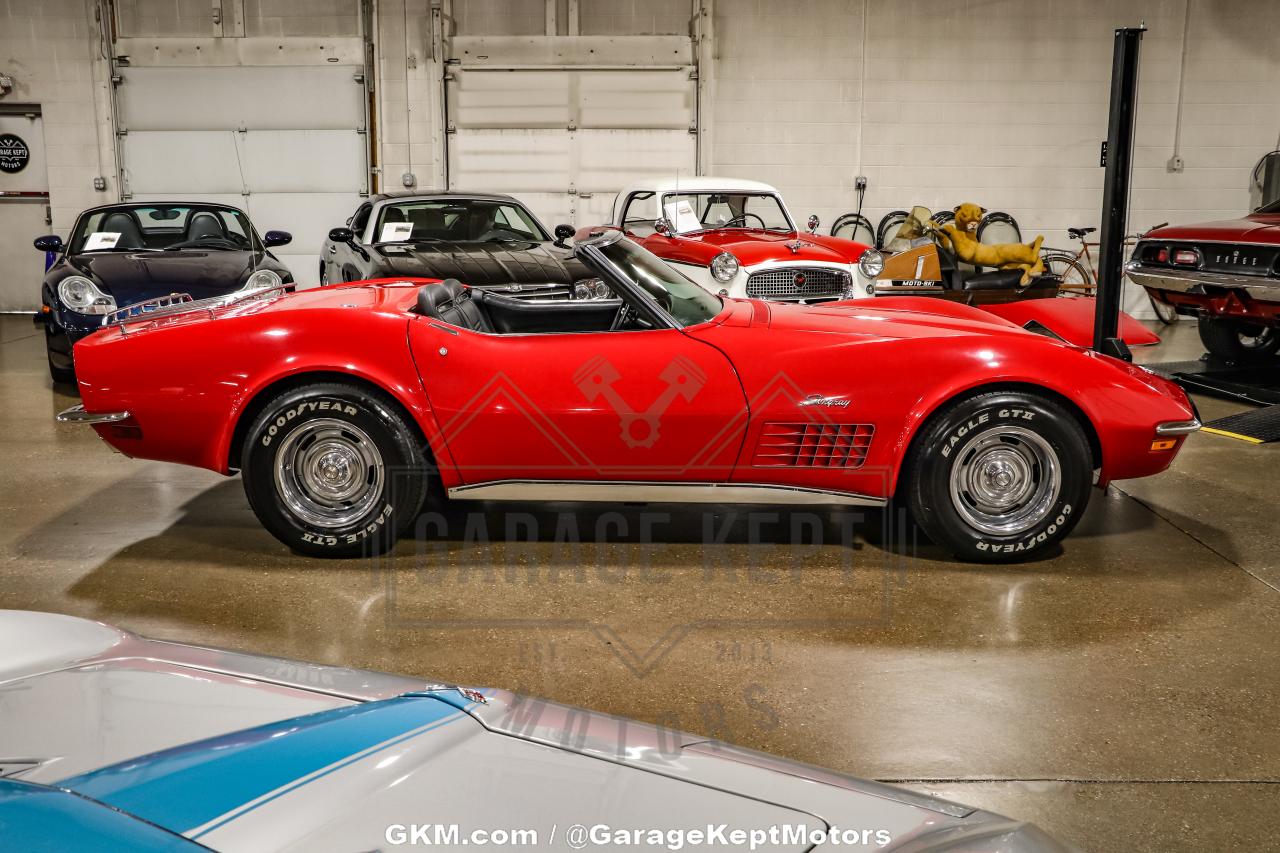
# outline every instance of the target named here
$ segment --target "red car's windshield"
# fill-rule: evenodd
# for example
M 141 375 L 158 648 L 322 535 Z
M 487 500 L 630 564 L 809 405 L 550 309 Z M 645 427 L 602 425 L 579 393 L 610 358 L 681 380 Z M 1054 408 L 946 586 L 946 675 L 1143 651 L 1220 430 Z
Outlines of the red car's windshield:
M 645 249 L 630 240 L 621 239 L 621 232 L 614 232 L 610 236 L 593 244 L 613 267 L 616 272 L 637 285 L 647 298 L 652 300 L 682 327 L 705 322 L 715 317 L 724 306 L 721 300 L 690 280 Z
M 772 193 L 728 192 L 683 192 L 664 194 L 662 202 L 662 213 L 677 233 L 690 233 L 704 230 L 730 228 L 752 228 L 765 230 L 794 231 L 794 227 L 778 197 Z

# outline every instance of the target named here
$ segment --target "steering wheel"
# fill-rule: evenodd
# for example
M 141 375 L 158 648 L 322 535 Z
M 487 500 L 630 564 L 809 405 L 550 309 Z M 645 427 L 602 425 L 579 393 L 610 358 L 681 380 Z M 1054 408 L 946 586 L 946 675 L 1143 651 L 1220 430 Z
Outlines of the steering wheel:
M 761 230 L 767 230 L 767 226 L 759 215 L 752 213 L 745 213 L 734 217 L 725 223 L 722 227 L 734 227 L 735 223 L 739 223 L 743 227 L 748 227 L 746 221 L 747 217 L 753 217 L 759 222 Z
M 626 327 L 630 321 L 632 310 L 629 304 L 623 300 L 611 324 L 610 331 L 618 331 Z

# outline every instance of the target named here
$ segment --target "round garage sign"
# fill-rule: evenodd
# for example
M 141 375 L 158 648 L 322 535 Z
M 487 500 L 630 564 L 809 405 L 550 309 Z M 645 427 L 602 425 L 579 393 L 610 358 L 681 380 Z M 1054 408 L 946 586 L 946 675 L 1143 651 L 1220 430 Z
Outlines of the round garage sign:
M 0 134 L 0 172 L 7 173 L 16 173 L 22 171 L 28 164 L 30 157 L 30 150 L 24 141 L 16 135 L 10 133 Z

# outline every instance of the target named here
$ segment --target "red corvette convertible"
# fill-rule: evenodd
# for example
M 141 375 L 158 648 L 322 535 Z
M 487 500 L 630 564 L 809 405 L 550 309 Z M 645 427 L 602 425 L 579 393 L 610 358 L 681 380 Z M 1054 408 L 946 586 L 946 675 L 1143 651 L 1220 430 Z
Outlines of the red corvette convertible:
M 1140 368 L 1027 331 L 970 307 L 927 298 L 801 306 L 713 296 L 616 231 L 605 231 L 565 248 L 593 282 L 569 299 L 545 300 L 470 290 L 455 281 L 383 280 L 288 294 L 266 291 L 195 303 L 176 297 L 121 309 L 76 348 L 82 403 L 59 419 L 91 423 L 108 443 L 127 455 L 241 473 L 249 502 L 267 529 L 296 551 L 321 556 L 349 556 L 389 549 L 434 492 L 455 499 L 882 505 L 899 497 L 933 540 L 967 560 L 1020 560 L 1063 538 L 1078 521 L 1095 483 L 1164 471 L 1199 420 L 1179 387 Z

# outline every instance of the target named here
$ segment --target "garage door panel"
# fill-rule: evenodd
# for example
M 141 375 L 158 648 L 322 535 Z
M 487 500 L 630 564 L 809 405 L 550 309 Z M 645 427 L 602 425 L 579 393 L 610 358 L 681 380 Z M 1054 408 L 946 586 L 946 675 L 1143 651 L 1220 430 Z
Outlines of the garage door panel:
M 662 128 L 687 130 L 695 121 L 696 104 L 694 87 L 689 79 L 690 68 L 668 71 L 651 70 L 632 72 L 603 71 L 579 72 L 578 87 L 579 108 L 577 125 L 581 128 Z
M 320 66 L 226 67 L 134 67 L 125 70 L 123 83 L 116 89 L 122 123 L 130 132 L 146 130 L 186 130 L 285 129 L 301 127 L 358 130 L 364 123 L 363 87 L 354 81 L 354 75 L 361 70 L 352 66 L 328 65 Z
M 309 130 L 266 131 L 244 134 L 242 154 L 246 154 L 246 177 L 254 194 L 277 192 L 300 192 L 327 193 L 364 189 L 364 139 L 358 134 L 341 130 Z
M 691 176 L 696 158 L 696 138 L 685 129 L 679 130 L 581 130 L 574 135 L 577 152 L 577 181 L 575 185 L 578 190 L 596 192 L 620 189 L 619 176 L 625 176 L 627 182 L 652 178 L 667 178 L 679 175 Z
M 565 192 L 570 185 L 572 142 L 570 136 L 562 131 L 528 130 L 472 130 L 455 133 L 450 145 L 450 186 L 455 189 L 498 192 Z
M 176 198 L 185 198 L 193 194 L 239 194 L 244 185 L 238 166 L 235 134 L 228 132 L 215 133 L 200 131 L 147 131 L 127 134 L 122 144 L 128 188 L 132 194 L 167 195 Z
M 523 70 L 452 70 L 447 86 L 450 132 L 447 137 L 450 189 L 504 192 L 518 196 L 546 223 L 598 224 L 608 220 L 612 199 L 623 185 L 639 178 L 696 174 L 697 136 L 688 132 L 696 120 L 696 86 L 691 66 L 676 69 L 662 68 Z
M 563 71 L 523 71 L 513 73 L 456 71 L 448 91 L 450 121 L 458 128 L 512 128 L 567 127 L 571 120 L 571 74 Z
M 152 131 L 129 133 L 123 145 L 128 170 L 130 191 L 135 194 L 176 193 L 239 193 L 246 185 L 254 192 L 317 192 L 364 191 L 364 137 L 347 130 L 295 130 L 240 133 L 221 131 Z

